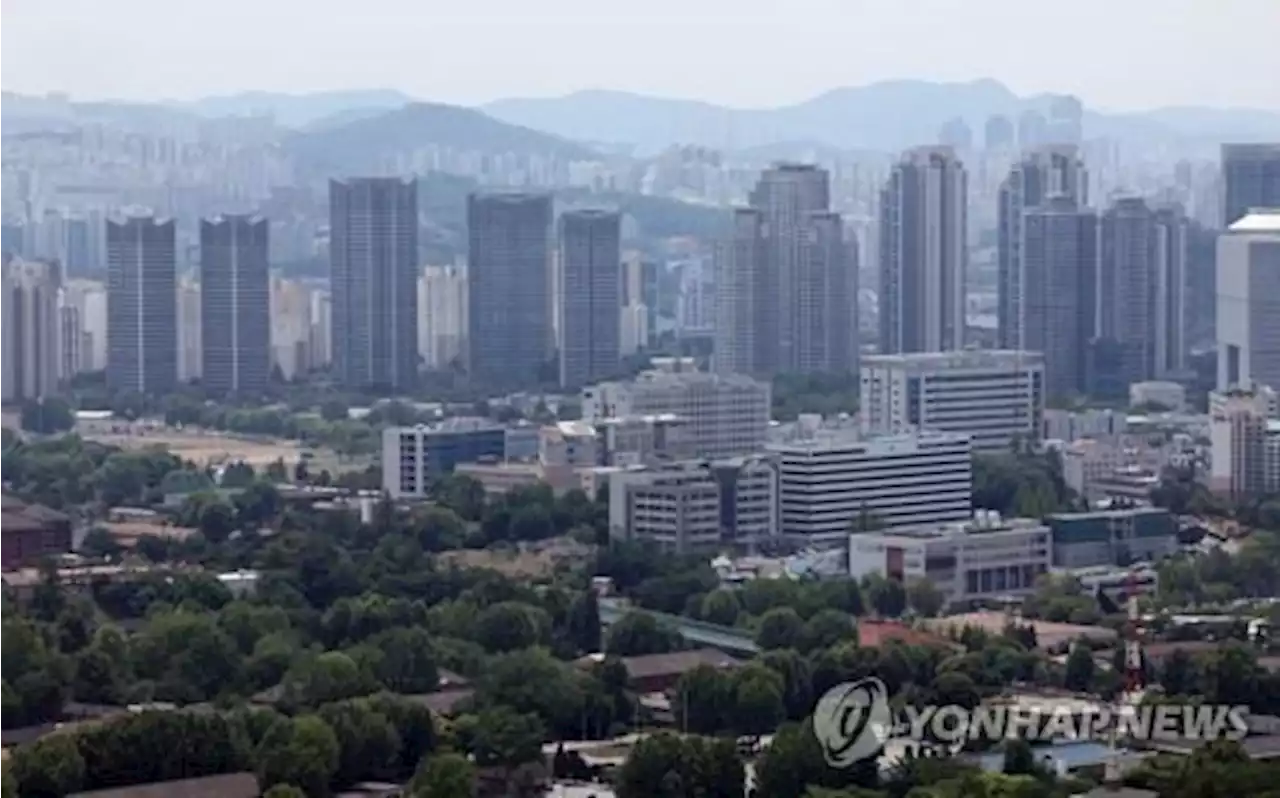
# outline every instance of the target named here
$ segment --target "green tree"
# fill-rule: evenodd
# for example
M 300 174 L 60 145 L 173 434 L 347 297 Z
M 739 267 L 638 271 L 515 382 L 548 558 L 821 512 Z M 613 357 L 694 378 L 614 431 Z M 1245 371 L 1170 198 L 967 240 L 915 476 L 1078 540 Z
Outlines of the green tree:
M 946 596 L 932 581 L 922 578 L 910 580 L 906 589 L 907 605 L 917 614 L 926 617 L 936 617 L 946 605 Z
M 618 798 L 682 798 L 695 795 L 710 798 L 738 798 L 743 795 L 745 779 L 743 764 L 732 741 L 660 734 L 642 739 L 634 748 L 618 774 L 617 791 Z
M 530 647 L 547 641 L 550 631 L 550 617 L 540 608 L 519 602 L 500 602 L 481 612 L 477 620 L 475 639 L 490 652 L 506 652 Z
M 291 668 L 282 681 L 284 702 L 290 706 L 311 707 L 368 694 L 376 688 L 368 674 L 363 673 L 352 658 L 346 653 L 332 651 L 306 658 Z
M 276 784 L 263 793 L 263 798 L 307 798 L 306 793 L 299 788 L 288 784 Z
M 224 500 L 216 499 L 203 505 L 200 511 L 198 522 L 200 531 L 205 538 L 213 543 L 220 543 L 226 540 L 235 529 L 236 521 L 235 512 L 232 506 Z
M 305 715 L 291 720 L 281 720 L 268 731 L 259 745 L 255 755 L 260 786 L 265 790 L 279 784 L 298 785 L 308 795 L 327 795 L 329 784 L 339 769 L 341 748 L 334 731 L 320 718 L 314 715 Z
M 1089 690 L 1092 684 L 1096 667 L 1091 649 L 1086 644 L 1078 643 L 1072 647 L 1066 661 L 1064 677 L 1064 685 L 1067 689 L 1079 692 L 1084 692 Z
M 320 708 L 318 715 L 332 729 L 339 746 L 338 768 L 333 778 L 341 784 L 352 784 L 360 781 L 392 778 L 395 774 L 401 743 L 398 732 L 386 716 L 374 710 L 368 702 L 356 699 L 326 705 Z
M 871 574 L 864 579 L 864 590 L 869 604 L 878 614 L 884 617 L 895 618 L 901 616 L 907 607 L 907 593 L 901 582 L 896 579 L 887 578 L 878 574 Z
M 475 715 L 465 715 L 457 720 L 454 733 L 475 758 L 476 764 L 481 767 L 500 766 L 510 771 L 521 765 L 541 760 L 541 746 L 546 731 L 536 715 L 521 714 L 505 707 L 498 707 L 484 710 Z
M 733 728 L 739 733 L 745 735 L 761 735 L 771 733 L 784 718 L 786 710 L 784 699 L 785 682 L 781 676 L 763 664 L 752 663 L 741 669 L 735 674 L 734 683 Z
M 589 587 L 575 597 L 569 608 L 567 622 L 567 632 L 577 651 L 584 653 L 599 653 L 602 648 L 602 636 L 598 597 L 594 589 Z
M 734 719 L 736 696 L 736 686 L 731 676 L 721 670 L 708 665 L 700 665 L 681 676 L 677 683 L 675 700 L 673 706 L 677 728 L 685 732 L 709 735 L 717 734 L 730 727 Z
M 75 736 L 68 733 L 57 733 L 42 738 L 18 750 L 14 755 L 5 778 L 6 783 L 11 781 L 15 784 L 17 793 L 25 798 L 58 798 L 81 790 L 84 784 L 86 764 L 77 746 Z
M 426 630 L 420 627 L 393 629 L 380 633 L 369 640 L 369 644 L 378 650 L 380 654 L 374 673 L 381 684 L 388 689 L 398 693 L 407 694 L 427 693 L 433 691 L 439 686 L 439 676 L 435 661 L 433 642 Z
M 783 684 L 783 701 L 787 718 L 791 720 L 800 720 L 810 713 L 814 707 L 813 676 L 811 666 L 806 659 L 793 650 L 775 650 L 764 653 L 761 661 L 781 677 Z
M 655 617 L 648 612 L 629 612 L 613 624 L 608 631 L 605 648 L 608 653 L 615 656 L 626 657 L 670 652 L 675 649 L 679 642 L 677 634 L 661 626 Z
M 836 609 L 824 609 L 812 616 L 804 625 L 799 641 L 802 649 L 806 651 L 828 648 L 841 643 L 856 639 L 856 629 L 852 618 L 844 612 Z
M 43 434 L 54 434 L 71 430 L 75 424 L 75 414 L 69 403 L 60 397 L 44 397 L 22 403 L 20 420 L 21 428 L 28 431 Z
M 734 626 L 742 610 L 736 591 L 726 589 L 718 589 L 708 594 L 702 599 L 699 611 L 700 618 L 709 622 L 729 626 Z
M 443 753 L 424 759 L 409 786 L 408 794 L 412 798 L 473 798 L 476 778 L 475 768 L 469 760 L 457 753 Z
M 805 628 L 804 622 L 792 607 L 778 607 L 768 610 L 760 619 L 755 642 L 764 650 L 797 648 L 802 644 Z

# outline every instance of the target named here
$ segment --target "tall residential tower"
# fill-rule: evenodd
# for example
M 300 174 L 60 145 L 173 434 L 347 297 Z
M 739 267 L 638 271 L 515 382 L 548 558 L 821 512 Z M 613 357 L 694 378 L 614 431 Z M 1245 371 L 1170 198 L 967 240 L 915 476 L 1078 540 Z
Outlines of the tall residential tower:
M 418 248 L 417 181 L 394 178 L 361 178 L 329 181 L 332 333 L 332 353 L 335 378 L 341 385 L 352 388 L 377 387 L 386 390 L 403 390 L 416 384 L 418 368 L 417 300 Z
M 559 310 L 560 314 L 560 382 L 563 387 L 580 387 L 617 374 L 620 358 L 621 304 L 621 222 L 619 213 L 599 210 L 566 211 L 560 218 Z
M 958 350 L 964 347 L 967 261 L 967 179 L 964 167 L 949 147 L 924 147 L 905 152 L 881 193 L 879 319 L 881 352 L 886 354 Z
M 106 225 L 108 271 L 107 326 L 107 383 L 116 391 L 161 395 L 173 391 L 178 381 L 175 223 L 172 219 L 159 219 L 153 216 L 134 216 L 121 220 L 109 220 Z
M 469 375 L 477 384 L 494 387 L 519 387 L 534 383 L 547 358 L 552 338 L 551 307 L 550 239 L 553 209 L 551 196 L 537 193 L 503 192 L 475 194 L 468 199 L 467 219 L 469 242 L 468 265 L 468 332 Z
M 270 373 L 271 330 L 268 255 L 268 221 L 260 216 L 230 215 L 200 221 L 200 305 L 202 386 L 216 393 L 259 394 L 266 388 Z

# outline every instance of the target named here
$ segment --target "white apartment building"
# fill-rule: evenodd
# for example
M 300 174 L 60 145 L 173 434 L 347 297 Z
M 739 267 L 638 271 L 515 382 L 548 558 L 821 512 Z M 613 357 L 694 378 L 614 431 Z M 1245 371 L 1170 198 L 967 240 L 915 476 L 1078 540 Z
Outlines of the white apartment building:
M 1256 384 L 1267 385 L 1280 390 L 1280 294 L 1275 287 L 1280 284 L 1280 209 L 1257 209 L 1231 225 L 1217 241 L 1216 314 L 1218 353 L 1218 389 L 1223 390 Z
M 1053 560 L 1050 529 L 1034 519 L 1001 519 L 994 513 L 978 511 L 972 521 L 883 532 L 849 535 L 849 573 L 855 580 L 874 573 L 906 583 L 924 578 L 940 588 L 950 603 L 1030 595 L 1034 591 L 1036 580 L 1050 569 Z
M 278 367 L 285 379 L 291 379 L 311 368 L 311 344 L 314 337 L 312 313 L 313 307 L 312 289 L 302 281 L 278 278 L 272 278 L 270 290 L 271 316 L 271 358 L 273 366 Z
M 753 548 L 777 533 L 778 483 L 775 466 L 771 458 L 758 455 L 711 461 L 695 460 L 616 472 L 608 476 L 610 537 L 616 540 L 648 540 L 674 553 L 713 552 L 737 548 Z
M 635 380 L 599 383 L 582 391 L 582 420 L 593 422 L 603 419 L 637 415 L 676 415 L 686 421 L 695 457 L 722 458 L 749 454 L 759 451 L 765 443 L 771 411 L 771 385 L 742 375 L 719 375 L 683 370 L 684 362 L 675 362 L 668 368 L 642 373 Z
M 446 369 L 455 361 L 465 356 L 464 346 L 467 328 L 467 271 L 465 266 L 424 266 L 418 282 L 419 334 L 419 350 L 427 369 Z
M 1210 394 L 1210 437 L 1211 443 L 1210 486 L 1212 490 L 1233 496 L 1244 496 L 1280 491 L 1280 419 L 1274 417 L 1274 393 L 1260 389 L 1250 392 L 1235 390 Z
M 1012 350 L 965 351 L 869 356 L 862 358 L 860 392 L 863 427 L 866 432 L 900 433 L 912 430 L 929 430 L 969 435 L 975 452 L 1008 451 L 1015 440 L 1039 441 L 1044 411 L 1044 359 L 1041 353 Z
M 961 521 L 970 517 L 972 494 L 972 460 L 969 440 L 965 436 L 942 433 L 917 433 L 861 439 L 854 430 L 815 431 L 809 438 L 770 444 L 768 448 L 778 458 L 780 531 L 785 536 L 812 543 L 843 539 L 866 513 L 885 528 L 896 528 Z

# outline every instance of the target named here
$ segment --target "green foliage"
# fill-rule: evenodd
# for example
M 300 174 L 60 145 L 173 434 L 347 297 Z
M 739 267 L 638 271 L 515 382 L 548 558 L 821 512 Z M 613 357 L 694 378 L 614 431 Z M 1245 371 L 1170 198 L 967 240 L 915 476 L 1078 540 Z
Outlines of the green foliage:
M 62 397 L 47 397 L 23 403 L 21 408 L 20 425 L 23 430 L 41 434 L 54 434 L 72 429 L 75 424 L 75 416 L 71 405 Z
M 605 650 L 611 655 L 625 657 L 664 653 L 674 650 L 679 646 L 680 641 L 677 633 L 663 627 L 652 614 L 643 612 L 628 612 L 610 627 L 605 644 Z
M 468 759 L 456 753 L 443 753 L 425 759 L 410 784 L 408 792 L 411 798 L 473 798 L 476 776 L 474 767 Z
M 298 785 L 307 795 L 324 795 L 328 793 L 328 785 L 340 768 L 342 749 L 333 729 L 316 715 L 305 715 L 289 720 L 280 720 L 267 732 L 254 753 L 259 783 L 264 790 L 279 784 Z
M 704 796 L 708 798 L 738 798 L 743 794 L 745 775 L 743 764 L 732 741 L 697 737 L 679 737 L 667 734 L 661 734 L 640 740 L 618 774 L 616 791 L 619 798 L 681 798 L 692 795 Z
M 773 381 L 772 400 L 772 418 L 782 421 L 793 421 L 801 414 L 816 414 L 826 417 L 836 416 L 843 413 L 852 415 L 858 411 L 860 388 L 858 373 L 838 373 L 834 374 L 786 374 L 776 376 Z
M 85 781 L 86 763 L 72 735 L 63 733 L 51 735 L 41 739 L 15 753 L 5 778 L 6 783 L 12 782 L 14 793 L 35 798 L 58 798 L 80 790 Z

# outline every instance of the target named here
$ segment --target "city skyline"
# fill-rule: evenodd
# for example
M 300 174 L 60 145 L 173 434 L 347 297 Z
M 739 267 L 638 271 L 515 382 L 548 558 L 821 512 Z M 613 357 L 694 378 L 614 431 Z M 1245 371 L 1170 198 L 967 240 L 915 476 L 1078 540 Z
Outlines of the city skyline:
M 1280 73 L 1280 51 L 1267 46 L 1268 33 L 1280 25 L 1280 6 L 1235 0 L 1210 6 L 1190 0 L 1135 0 L 1121 5 L 1085 0 L 1069 16 L 1010 0 L 974 4 L 926 0 L 907 9 L 882 3 L 861 3 L 854 14 L 838 0 L 807 0 L 786 6 L 708 0 L 696 15 L 672 0 L 650 4 L 644 12 L 606 12 L 582 0 L 562 0 L 535 16 L 508 0 L 494 0 L 489 15 L 470 12 L 413 16 L 416 8 L 398 0 L 357 7 L 333 2 L 308 3 L 306 37 L 279 38 L 300 14 L 293 0 L 263 6 L 240 0 L 169 15 L 153 0 L 130 0 L 134 14 L 82 0 L 51 5 L 33 0 L 6 3 L 2 59 L 6 90 L 36 93 L 62 90 L 83 98 L 135 100 L 182 99 L 252 90 L 289 92 L 389 88 L 434 101 L 476 105 L 507 97 L 545 97 L 604 87 L 634 93 L 757 108 L 799 102 L 834 88 L 905 79 L 964 82 L 987 78 L 1001 81 L 1020 94 L 1065 93 L 1080 96 L 1089 106 L 1125 112 L 1184 105 L 1272 109 L 1280 107 L 1280 83 L 1238 77 Z M 1038 37 L 1010 37 L 1009 31 L 1039 28 L 1051 23 L 1061 41 L 1090 41 L 1090 68 L 1082 71 L 1072 59 L 1043 58 Z M 662 59 L 616 59 L 618 41 L 664 40 Z M 840 52 L 839 59 L 758 59 L 762 49 L 777 53 Z M 513 71 L 495 68 L 494 51 L 539 68 Z M 1132 71 L 1133 41 L 1143 40 L 1142 72 Z M 238 8 L 264 23 L 247 28 L 235 23 Z M 324 56 L 337 46 L 354 55 L 340 62 Z M 130 21 L 141 14 L 151 21 L 144 36 Z M 257 69 L 260 63 L 280 64 L 268 78 Z M 139 70 L 139 63 L 166 63 L 165 70 Z M 1152 19 L 1178 19 L 1180 24 L 1152 25 Z M 582 63 L 592 63 L 589 81 L 583 78 Z M 230 41 L 240 58 L 225 58 Z M 360 42 L 378 43 L 367 54 Z

